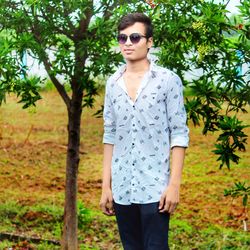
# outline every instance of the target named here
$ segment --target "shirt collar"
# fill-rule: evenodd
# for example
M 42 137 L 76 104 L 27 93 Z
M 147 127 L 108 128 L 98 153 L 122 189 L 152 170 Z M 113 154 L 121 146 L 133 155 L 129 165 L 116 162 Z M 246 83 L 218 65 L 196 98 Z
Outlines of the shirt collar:
M 126 64 L 124 64 L 120 66 L 114 76 L 114 80 L 116 81 L 122 76 L 126 69 Z M 157 68 L 156 68 L 157 66 L 153 61 L 149 60 L 150 64 L 149 72 L 149 76 L 155 75 L 156 71 L 157 73 Z

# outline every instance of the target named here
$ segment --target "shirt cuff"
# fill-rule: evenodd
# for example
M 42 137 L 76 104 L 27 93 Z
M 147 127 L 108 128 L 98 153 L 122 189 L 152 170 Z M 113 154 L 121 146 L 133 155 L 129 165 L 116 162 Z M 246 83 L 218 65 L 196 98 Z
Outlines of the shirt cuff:
M 187 148 L 189 144 L 189 137 L 187 136 L 172 136 L 171 139 L 170 143 L 170 147 L 172 148 L 176 146 L 183 147 Z
M 103 144 L 114 144 L 115 140 L 115 137 L 112 135 L 104 134 L 103 139 Z

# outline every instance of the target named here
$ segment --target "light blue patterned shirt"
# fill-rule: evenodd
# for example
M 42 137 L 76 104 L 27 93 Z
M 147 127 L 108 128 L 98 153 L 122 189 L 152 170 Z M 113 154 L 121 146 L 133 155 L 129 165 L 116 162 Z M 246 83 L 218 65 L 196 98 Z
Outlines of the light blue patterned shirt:
M 186 114 L 183 101 L 183 88 L 181 80 L 176 74 L 169 70 L 162 67 L 158 66 L 151 62 L 149 71 L 145 75 L 137 92 L 136 98 L 134 102 L 128 95 L 123 78 L 123 74 L 126 68 L 126 64 L 122 66 L 107 80 L 104 109 L 104 130 L 103 143 L 114 144 L 111 170 L 112 174 L 112 190 L 114 201 L 117 203 L 127 205 L 133 203 L 145 204 L 159 201 L 162 194 L 168 184 L 170 173 L 170 168 L 169 164 L 170 156 L 170 148 L 176 146 L 187 147 L 189 140 L 189 131 L 186 125 Z

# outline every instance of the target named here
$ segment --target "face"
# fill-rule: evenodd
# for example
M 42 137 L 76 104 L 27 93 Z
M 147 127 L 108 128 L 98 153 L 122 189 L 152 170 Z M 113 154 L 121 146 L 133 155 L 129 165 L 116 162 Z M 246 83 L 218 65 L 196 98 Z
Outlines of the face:
M 126 42 L 123 44 L 119 44 L 120 49 L 123 56 L 125 60 L 130 61 L 138 61 L 146 58 L 147 57 L 148 49 L 152 47 L 152 37 L 147 39 L 148 38 L 143 37 L 136 43 L 132 43 L 133 39 L 129 37 L 128 37 Z M 134 33 L 141 35 L 141 36 L 146 36 L 146 29 L 143 23 L 137 22 L 136 23 L 131 26 L 130 26 L 123 30 L 121 30 L 119 34 L 124 34 L 128 36 L 129 36 Z

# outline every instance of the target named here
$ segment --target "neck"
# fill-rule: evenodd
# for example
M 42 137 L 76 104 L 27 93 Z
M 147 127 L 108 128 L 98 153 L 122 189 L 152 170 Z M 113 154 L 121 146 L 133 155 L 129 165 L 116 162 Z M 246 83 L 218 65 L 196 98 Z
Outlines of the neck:
M 127 68 L 126 66 L 126 72 L 129 73 L 133 73 L 131 74 L 136 73 L 134 74 L 147 71 L 149 68 L 150 63 L 149 62 L 147 58 L 144 59 L 136 61 L 127 61 L 126 64 Z

